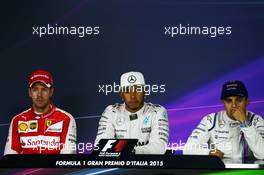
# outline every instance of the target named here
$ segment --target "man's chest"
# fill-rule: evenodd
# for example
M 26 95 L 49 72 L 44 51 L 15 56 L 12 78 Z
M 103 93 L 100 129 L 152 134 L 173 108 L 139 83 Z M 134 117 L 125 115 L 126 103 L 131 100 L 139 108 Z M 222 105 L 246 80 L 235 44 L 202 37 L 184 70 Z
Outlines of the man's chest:
M 34 118 L 28 118 L 24 120 L 19 120 L 17 121 L 18 127 L 18 134 L 21 136 L 26 136 L 33 135 L 31 136 L 42 135 L 53 135 L 57 136 L 61 134 L 63 131 L 64 125 L 66 124 L 65 121 L 59 118 L 54 117 L 51 117 L 47 118 L 42 118 L 38 119 Z
M 147 137 L 148 137 L 151 132 L 152 128 L 152 121 L 153 117 L 151 115 L 145 114 L 147 115 L 137 116 L 131 116 L 127 115 L 117 116 L 114 124 L 115 134 L 117 138 L 136 138 L 143 139 Z
M 215 127 L 211 132 L 211 141 L 216 142 L 214 143 L 229 142 L 234 141 L 238 141 L 240 137 L 240 130 L 239 123 L 226 122 L 222 121 L 223 122 L 218 122 Z

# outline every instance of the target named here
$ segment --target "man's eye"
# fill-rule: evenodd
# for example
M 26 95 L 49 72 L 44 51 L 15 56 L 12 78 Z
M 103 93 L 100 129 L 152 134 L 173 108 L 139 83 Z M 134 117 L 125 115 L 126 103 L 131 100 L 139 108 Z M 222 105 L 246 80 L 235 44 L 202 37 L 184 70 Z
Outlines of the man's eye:
M 238 102 L 242 102 L 243 100 L 243 98 L 241 97 L 239 97 L 235 100 Z
M 136 92 L 142 92 L 142 88 L 141 87 L 137 87 L 136 90 Z
M 227 103 L 231 103 L 233 101 L 231 99 L 227 99 L 225 100 Z
M 135 89 L 136 88 L 132 87 L 130 88 L 129 88 L 127 92 L 130 93 L 135 91 Z
M 47 92 L 49 89 L 48 88 L 44 88 L 43 91 Z

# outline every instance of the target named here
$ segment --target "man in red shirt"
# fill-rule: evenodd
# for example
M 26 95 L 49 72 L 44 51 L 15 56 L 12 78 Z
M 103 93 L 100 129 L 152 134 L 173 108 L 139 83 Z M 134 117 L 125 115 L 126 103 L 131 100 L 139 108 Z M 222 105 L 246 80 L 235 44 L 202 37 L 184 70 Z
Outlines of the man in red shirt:
M 32 100 L 32 107 L 25 111 L 19 114 L 13 118 L 10 126 L 7 141 L 5 148 L 4 154 L 76 154 L 76 126 L 75 119 L 68 113 L 58 108 L 50 101 L 54 91 L 53 80 L 52 76 L 49 72 L 41 70 L 37 70 L 30 75 L 28 82 L 29 89 L 28 90 L 29 96 Z

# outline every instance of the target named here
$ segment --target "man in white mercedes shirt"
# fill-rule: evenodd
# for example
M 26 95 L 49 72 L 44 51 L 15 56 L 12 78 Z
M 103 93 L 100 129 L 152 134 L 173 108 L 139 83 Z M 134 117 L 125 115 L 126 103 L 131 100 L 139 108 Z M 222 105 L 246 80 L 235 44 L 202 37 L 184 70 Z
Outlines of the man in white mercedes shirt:
M 144 91 L 145 81 L 143 75 L 139 72 L 130 72 L 124 73 L 121 77 L 120 86 L 121 88 L 120 93 L 121 97 L 124 102 L 123 104 L 118 104 L 110 105 L 105 109 L 99 122 L 98 132 L 96 137 L 95 144 L 97 144 L 100 139 L 138 139 L 138 143 L 134 149 L 136 154 L 164 154 L 166 150 L 169 134 L 168 118 L 166 109 L 162 106 L 144 102 L 145 96 L 145 89 Z
M 203 118 L 198 126 L 194 129 L 185 146 L 182 154 L 216 155 L 221 158 L 240 159 L 245 160 L 248 158 L 264 159 L 264 121 L 262 117 L 254 113 L 247 110 L 247 106 L 249 102 L 247 89 L 242 81 L 229 81 L 224 84 L 222 90 L 221 99 L 224 105 L 225 110 L 210 114 Z

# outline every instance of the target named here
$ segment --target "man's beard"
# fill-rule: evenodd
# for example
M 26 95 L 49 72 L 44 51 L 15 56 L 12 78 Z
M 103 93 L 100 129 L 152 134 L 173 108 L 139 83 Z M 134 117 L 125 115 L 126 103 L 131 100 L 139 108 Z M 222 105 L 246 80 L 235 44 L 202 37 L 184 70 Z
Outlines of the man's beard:
M 44 104 L 40 105 L 36 103 L 35 102 L 35 106 L 34 104 L 35 108 L 42 110 L 42 111 L 46 109 L 49 104 L 49 101 L 45 102 Z

